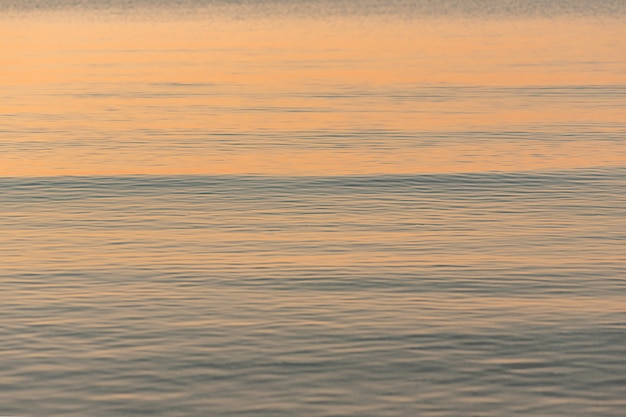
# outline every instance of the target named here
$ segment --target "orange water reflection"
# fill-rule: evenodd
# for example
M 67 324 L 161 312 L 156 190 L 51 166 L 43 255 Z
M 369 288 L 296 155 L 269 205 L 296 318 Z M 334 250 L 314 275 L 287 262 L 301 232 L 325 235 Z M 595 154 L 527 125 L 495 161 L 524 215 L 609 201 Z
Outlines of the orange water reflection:
M 6 92 L 0 106 L 6 128 L 0 134 L 4 144 L 0 176 L 144 173 L 148 174 L 219 173 L 285 174 L 289 175 L 504 171 L 621 165 L 626 158 L 626 143 L 616 139 L 625 120 L 624 99 L 616 95 L 577 95 L 575 87 L 626 85 L 626 64 L 619 56 L 626 48 L 626 27 L 610 22 L 600 23 L 582 20 L 454 21 L 359 19 L 228 20 L 214 19 L 156 21 L 67 18 L 16 19 L 4 21 L 0 33 L 3 64 L 0 68 L 0 84 Z M 356 131 L 361 132 L 340 146 L 321 146 L 314 136 Z M 536 140 L 490 139 L 493 132 L 536 131 Z M 593 130 L 593 138 L 580 133 L 576 140 L 553 139 L 574 125 Z M 215 133 L 244 136 L 230 145 L 215 142 Z M 379 132 L 396 132 L 403 141 L 376 139 Z M 293 145 L 292 139 L 303 132 L 312 137 L 308 144 Z M 463 132 L 485 132 L 484 136 L 463 140 Z M 526 88 L 557 88 L 556 93 L 537 90 L 527 95 Z M 254 136 L 266 134 L 275 138 L 270 145 Z M 438 99 L 439 89 L 448 86 L 451 95 Z M 418 91 L 409 97 L 402 95 L 408 91 Z

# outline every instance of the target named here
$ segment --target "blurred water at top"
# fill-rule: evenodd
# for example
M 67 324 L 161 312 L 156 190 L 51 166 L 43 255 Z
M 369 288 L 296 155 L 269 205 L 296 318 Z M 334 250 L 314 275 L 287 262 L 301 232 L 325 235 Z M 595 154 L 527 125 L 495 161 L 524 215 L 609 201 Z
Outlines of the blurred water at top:
M 500 15 L 518 16 L 603 15 L 612 16 L 625 13 L 626 9 L 624 2 L 617 0 L 443 0 L 327 0 L 301 0 L 297 1 L 287 0 L 27 0 L 23 1 L 1 0 L 0 10 L 47 10 L 90 9 L 121 9 L 128 10 L 146 8 L 185 9 L 196 9 L 222 7 L 259 12 L 286 14 L 351 15 L 387 14 L 396 15 Z

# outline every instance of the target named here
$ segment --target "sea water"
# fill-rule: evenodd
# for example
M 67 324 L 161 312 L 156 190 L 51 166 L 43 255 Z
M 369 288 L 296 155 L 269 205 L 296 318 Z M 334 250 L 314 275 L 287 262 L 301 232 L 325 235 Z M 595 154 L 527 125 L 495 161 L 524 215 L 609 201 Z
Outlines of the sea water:
M 626 7 L 619 1 L 324 1 L 0 1 L 0 416 L 312 416 L 396 417 L 417 416 L 624 416 L 626 404 Z

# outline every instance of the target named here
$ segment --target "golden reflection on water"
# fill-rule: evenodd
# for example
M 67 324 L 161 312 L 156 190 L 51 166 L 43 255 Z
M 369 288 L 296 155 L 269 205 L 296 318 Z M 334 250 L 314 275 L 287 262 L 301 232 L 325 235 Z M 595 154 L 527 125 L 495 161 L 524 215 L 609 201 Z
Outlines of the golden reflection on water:
M 625 85 L 626 67 L 618 52 L 626 50 L 626 27 L 613 22 L 598 23 L 580 20 L 467 21 L 352 19 L 235 20 L 222 18 L 158 22 L 76 18 L 15 19 L 3 21 L 0 36 L 3 63 L 0 67 L 0 84 L 7 93 L 0 106 L 7 128 L 1 136 L 15 145 L 3 151 L 0 176 L 84 174 L 278 174 L 293 175 L 506 171 L 622 165 L 626 157 L 624 141 L 587 138 L 582 132 L 576 140 L 561 141 L 550 138 L 577 124 L 597 131 L 623 120 L 626 114 L 614 97 L 576 99 L 576 87 Z M 528 131 L 541 130 L 534 141 L 489 139 L 493 132 Z M 360 132 L 341 147 L 318 145 L 319 136 L 356 131 Z M 213 146 L 211 134 L 246 134 L 247 140 Z M 567 88 L 566 94 L 526 94 L 523 88 Z M 437 99 L 438 88 L 461 86 L 460 95 Z M 405 141 L 375 140 L 380 131 L 404 134 Z M 311 131 L 308 145 L 292 146 L 292 136 Z M 254 137 L 268 132 L 276 138 L 271 146 Z M 183 146 L 174 139 L 192 134 L 194 139 Z M 32 140 L 49 145 L 31 148 L 19 146 Z M 463 131 L 483 134 L 463 141 Z M 435 98 L 419 88 L 434 88 Z M 413 98 L 401 94 L 417 89 Z

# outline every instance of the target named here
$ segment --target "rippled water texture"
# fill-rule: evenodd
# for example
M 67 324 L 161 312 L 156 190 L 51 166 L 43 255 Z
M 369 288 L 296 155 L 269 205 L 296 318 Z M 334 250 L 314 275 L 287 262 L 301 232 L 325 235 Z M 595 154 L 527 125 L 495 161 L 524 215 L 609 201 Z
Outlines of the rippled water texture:
M 20 1 L 0 1 L 0 414 L 29 417 L 196 416 L 382 417 L 623 416 L 626 406 L 626 4 L 620 1 L 417 0 L 205 1 Z

